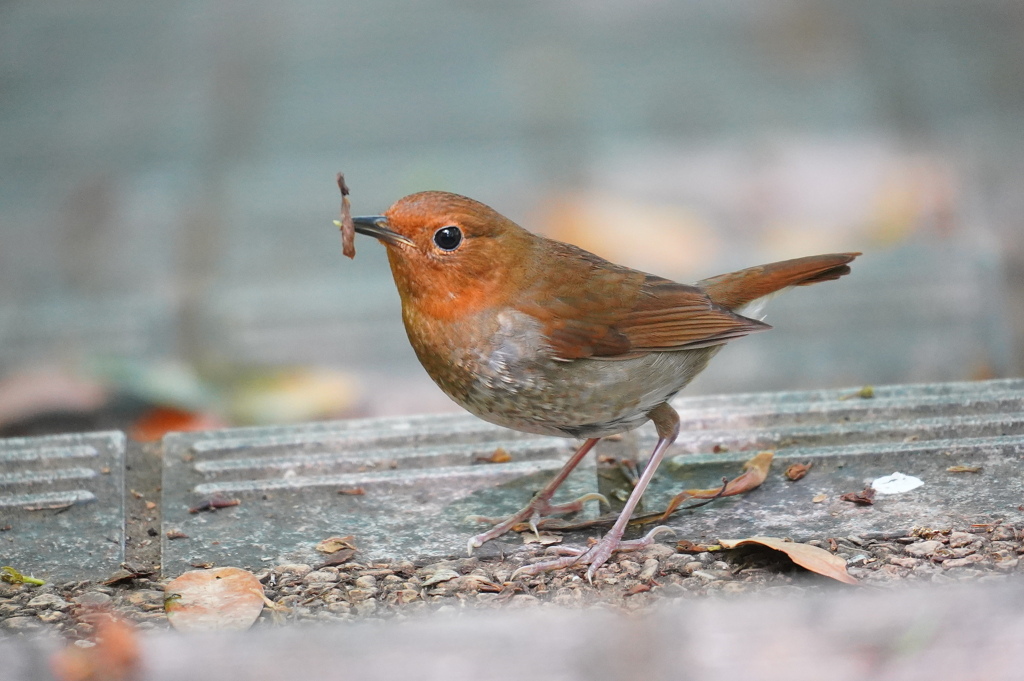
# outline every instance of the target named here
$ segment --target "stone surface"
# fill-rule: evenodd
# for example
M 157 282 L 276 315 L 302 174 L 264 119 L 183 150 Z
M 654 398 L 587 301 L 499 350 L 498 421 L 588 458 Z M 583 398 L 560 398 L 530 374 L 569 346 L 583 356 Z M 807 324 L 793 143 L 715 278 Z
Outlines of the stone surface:
M 91 579 L 113 572 L 124 559 L 125 541 L 124 488 L 125 435 L 119 432 L 93 433 L 26 438 L 0 439 L 0 528 L 0 553 L 4 565 L 11 565 L 23 573 L 48 580 Z

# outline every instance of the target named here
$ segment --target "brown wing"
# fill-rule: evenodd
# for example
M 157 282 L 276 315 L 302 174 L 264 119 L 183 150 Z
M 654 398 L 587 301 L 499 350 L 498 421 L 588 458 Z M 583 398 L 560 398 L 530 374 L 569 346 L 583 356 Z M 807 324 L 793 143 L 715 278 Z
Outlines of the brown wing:
M 770 329 L 769 325 L 738 315 L 716 304 L 700 288 L 681 284 L 616 265 L 570 245 L 553 242 L 546 267 L 552 272 L 559 272 L 559 277 L 536 276 L 537 286 L 529 287 L 516 305 L 518 309 L 538 319 L 556 358 L 568 360 L 583 358 L 622 358 L 646 352 L 683 350 L 716 345 L 754 332 Z

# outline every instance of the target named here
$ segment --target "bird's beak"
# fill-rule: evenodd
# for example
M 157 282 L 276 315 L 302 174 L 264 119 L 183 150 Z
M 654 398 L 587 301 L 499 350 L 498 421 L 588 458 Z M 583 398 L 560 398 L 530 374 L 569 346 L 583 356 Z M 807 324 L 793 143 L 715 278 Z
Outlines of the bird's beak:
M 403 244 L 413 246 L 414 242 L 410 239 L 390 229 L 388 221 L 385 216 L 365 216 L 361 217 L 354 217 L 353 220 L 355 231 L 375 238 L 388 244 L 395 245 Z

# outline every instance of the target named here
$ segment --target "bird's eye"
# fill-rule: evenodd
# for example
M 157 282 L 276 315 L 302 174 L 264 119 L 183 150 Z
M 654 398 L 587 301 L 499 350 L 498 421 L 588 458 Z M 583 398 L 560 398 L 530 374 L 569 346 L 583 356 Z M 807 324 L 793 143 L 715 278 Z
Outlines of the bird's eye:
M 448 226 L 437 230 L 433 236 L 433 240 L 437 247 L 445 251 L 453 251 L 458 248 L 462 241 L 463 235 L 460 229 L 455 226 Z

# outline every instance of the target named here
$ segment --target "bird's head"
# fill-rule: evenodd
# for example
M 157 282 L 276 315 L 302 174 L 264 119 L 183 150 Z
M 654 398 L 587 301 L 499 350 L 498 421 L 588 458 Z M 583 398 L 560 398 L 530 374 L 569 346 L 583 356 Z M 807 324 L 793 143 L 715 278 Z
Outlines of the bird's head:
M 397 288 L 405 306 L 412 305 L 439 318 L 453 318 L 471 313 L 483 306 L 500 303 L 525 270 L 536 237 L 484 204 L 459 195 L 436 191 L 426 191 L 406 196 L 398 201 L 381 216 L 354 217 L 355 231 L 379 239 L 387 248 L 387 253 Z

